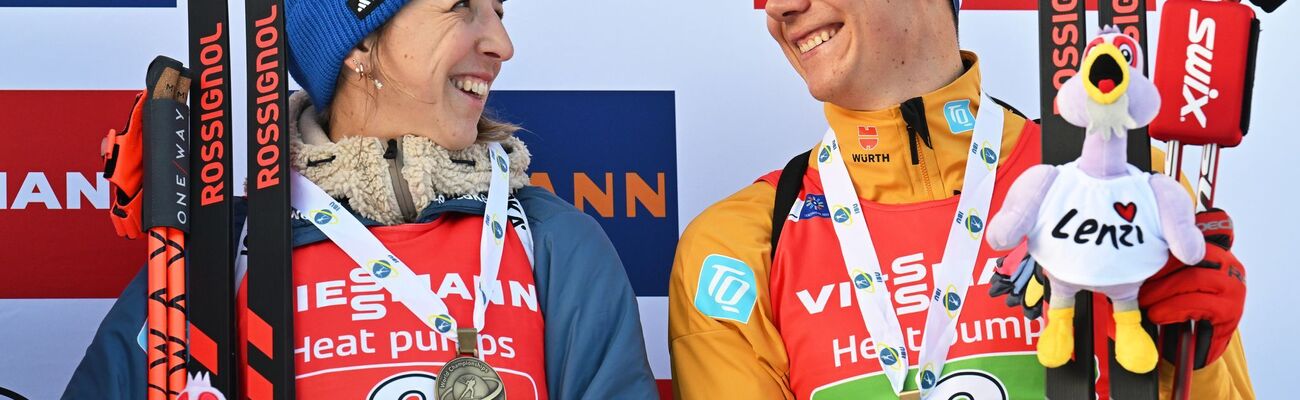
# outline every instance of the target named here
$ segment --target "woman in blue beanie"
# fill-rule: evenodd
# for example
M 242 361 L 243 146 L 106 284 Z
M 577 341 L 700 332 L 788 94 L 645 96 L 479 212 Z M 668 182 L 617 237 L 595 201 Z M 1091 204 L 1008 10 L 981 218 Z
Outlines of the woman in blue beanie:
M 337 201 L 347 208 L 323 218 L 318 214 L 294 222 L 296 388 L 299 399 L 506 399 L 658 399 L 646 357 L 636 299 L 617 254 L 596 221 L 545 190 L 527 185 L 528 148 L 512 134 L 519 128 L 483 116 L 485 102 L 503 64 L 514 52 L 502 21 L 502 0 L 288 0 L 285 8 L 290 73 L 304 89 L 289 99 L 292 166 L 308 180 L 295 183 L 295 191 L 318 188 L 319 201 Z M 106 317 L 64 394 L 65 399 L 144 399 L 146 354 L 137 339 L 145 322 L 144 275 L 138 275 Z M 367 227 L 348 233 L 377 238 L 382 257 L 366 258 L 358 240 L 332 240 L 341 220 L 354 217 Z M 401 262 L 358 263 L 357 259 L 388 260 L 388 254 Z M 241 311 L 246 285 L 239 273 Z M 247 313 L 240 312 L 241 326 L 247 326 Z M 245 330 L 239 348 L 247 348 Z

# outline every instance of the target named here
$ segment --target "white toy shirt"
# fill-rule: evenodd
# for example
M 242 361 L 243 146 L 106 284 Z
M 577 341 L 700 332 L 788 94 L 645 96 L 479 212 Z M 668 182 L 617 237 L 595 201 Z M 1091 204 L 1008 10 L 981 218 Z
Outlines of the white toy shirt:
M 1160 223 L 1155 197 L 1149 185 L 1150 175 L 1129 165 L 1128 176 L 1109 179 L 1100 179 L 1089 176 L 1079 169 L 1075 161 L 1056 167 L 1059 173 L 1043 200 L 1036 223 L 1029 233 L 1029 252 L 1047 271 L 1052 278 L 1077 285 L 1102 286 L 1141 282 L 1161 269 L 1168 259 L 1167 245 Z

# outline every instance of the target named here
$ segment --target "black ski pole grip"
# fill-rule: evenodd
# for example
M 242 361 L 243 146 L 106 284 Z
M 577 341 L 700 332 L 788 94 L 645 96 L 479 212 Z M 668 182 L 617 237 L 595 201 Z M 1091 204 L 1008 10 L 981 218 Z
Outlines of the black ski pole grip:
M 143 228 L 169 227 L 188 232 L 190 195 L 189 166 L 190 132 L 189 128 L 190 114 L 186 101 L 189 94 L 190 82 L 189 72 L 181 62 L 164 56 L 157 56 L 149 66 L 146 79 L 146 99 L 143 109 L 143 159 L 144 167 L 142 215 Z

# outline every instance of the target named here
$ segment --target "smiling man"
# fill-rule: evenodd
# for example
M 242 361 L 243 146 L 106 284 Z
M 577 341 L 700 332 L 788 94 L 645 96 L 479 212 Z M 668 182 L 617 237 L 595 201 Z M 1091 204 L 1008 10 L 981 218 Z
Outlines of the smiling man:
M 950 0 L 768 0 L 768 30 L 823 108 L 830 128 L 810 152 L 705 210 L 685 231 L 679 243 L 670 284 L 670 337 L 675 392 L 679 399 L 858 399 L 925 398 L 1043 399 L 1045 372 L 1034 353 L 1044 323 L 988 295 L 990 281 L 1006 279 L 998 261 L 1012 253 L 992 250 L 981 240 L 985 221 L 995 214 L 1014 178 L 1042 159 L 1039 125 L 981 92 L 980 62 L 975 54 L 958 50 L 956 4 Z M 1163 278 L 1148 281 L 1142 302 L 1155 322 L 1186 320 L 1191 314 L 1214 325 L 1214 338 L 1194 379 L 1194 398 L 1253 398 L 1236 332 L 1245 286 L 1222 271 L 1240 267 L 1225 249 L 1214 269 L 1171 266 Z M 1191 292 L 1220 290 L 1220 304 L 1236 305 L 1202 313 Z M 1168 391 L 1170 367 L 1162 365 L 1163 387 Z M 817 132 L 788 132 L 809 137 Z

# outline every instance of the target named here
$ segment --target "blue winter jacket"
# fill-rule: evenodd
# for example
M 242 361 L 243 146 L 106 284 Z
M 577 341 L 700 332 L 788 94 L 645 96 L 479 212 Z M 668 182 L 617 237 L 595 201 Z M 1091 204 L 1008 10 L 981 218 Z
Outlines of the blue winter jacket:
M 647 360 L 635 295 L 614 247 L 595 220 L 544 189 L 528 186 L 514 192 L 526 211 L 534 242 L 534 275 L 541 310 L 545 320 L 545 355 L 547 386 L 550 399 L 658 399 L 657 389 Z M 131 282 L 106 316 L 64 393 L 63 399 L 139 400 L 146 397 L 146 366 L 143 333 L 146 315 L 146 277 L 143 269 Z M 484 203 L 474 200 L 457 199 L 431 204 L 420 213 L 417 222 L 430 222 L 445 213 L 484 214 Z M 308 221 L 295 219 L 293 229 L 294 247 L 327 240 L 325 236 Z M 242 201 L 236 203 L 237 225 L 242 225 L 246 210 Z M 358 216 L 368 227 L 379 223 Z

